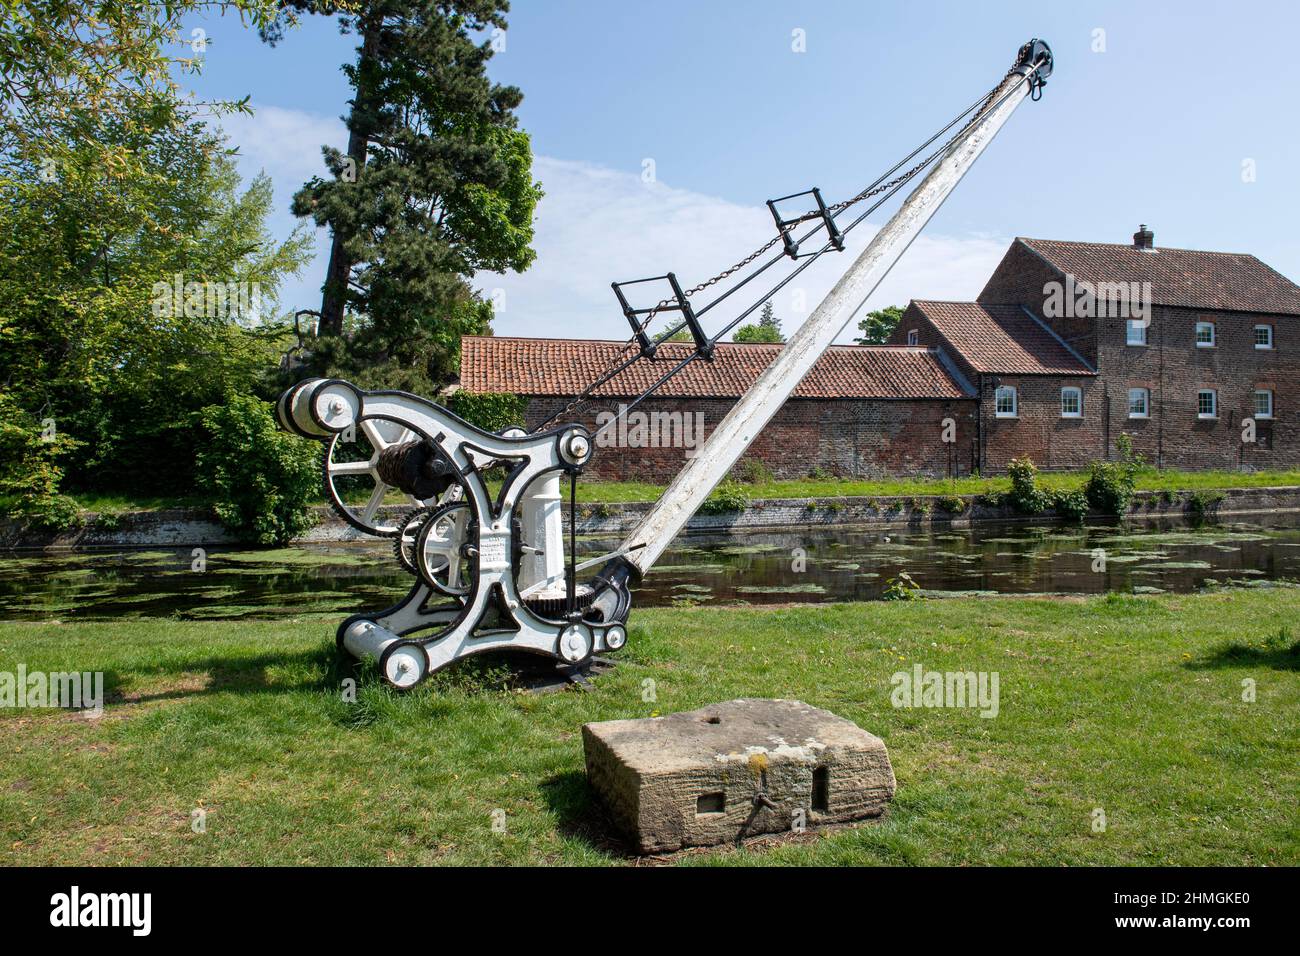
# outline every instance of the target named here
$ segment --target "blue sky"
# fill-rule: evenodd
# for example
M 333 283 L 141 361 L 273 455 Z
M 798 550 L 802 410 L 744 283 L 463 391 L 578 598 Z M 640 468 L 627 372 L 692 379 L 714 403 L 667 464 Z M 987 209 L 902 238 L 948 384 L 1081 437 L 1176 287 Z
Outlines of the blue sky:
M 1299 82 L 1292 58 L 1269 42 L 1300 29 L 1300 7 L 1286 3 L 1023 3 L 669 0 L 648 4 L 613 0 L 515 0 L 504 50 L 492 60 L 492 76 L 525 91 L 519 119 L 533 139 L 536 175 L 546 191 L 537 220 L 538 263 L 524 275 L 475 277 L 500 305 L 497 334 L 626 338 L 608 283 L 674 270 L 688 284 L 707 278 L 772 235 L 763 200 L 818 185 L 831 202 L 857 191 L 1002 76 L 1022 41 L 1037 35 L 1052 44 L 1057 64 L 1042 101 L 1023 105 L 869 304 L 869 308 L 919 298 L 969 298 L 976 293 L 1013 236 L 1127 243 L 1140 221 L 1154 228 L 1157 245 L 1253 253 L 1294 280 L 1300 280 L 1300 195 L 1294 171 L 1300 166 Z M 276 183 L 276 233 L 293 228 L 288 199 L 305 178 L 322 169 L 319 145 L 344 141 L 341 121 L 350 91 L 339 67 L 354 56 L 355 40 L 324 19 L 309 21 L 271 49 L 230 18 L 194 20 L 210 37 L 202 74 L 189 82 L 202 97 L 251 97 L 256 116 L 225 121 L 246 176 L 264 168 Z M 813 307 L 848 260 L 827 256 L 774 304 L 788 331 Z M 283 307 L 317 307 L 327 245 L 321 233 L 316 263 L 283 291 Z M 806 53 L 791 50 L 794 30 L 805 32 Z M 655 183 L 641 181 L 646 159 L 654 160 Z M 1244 162 L 1253 161 L 1254 181 L 1243 181 Z

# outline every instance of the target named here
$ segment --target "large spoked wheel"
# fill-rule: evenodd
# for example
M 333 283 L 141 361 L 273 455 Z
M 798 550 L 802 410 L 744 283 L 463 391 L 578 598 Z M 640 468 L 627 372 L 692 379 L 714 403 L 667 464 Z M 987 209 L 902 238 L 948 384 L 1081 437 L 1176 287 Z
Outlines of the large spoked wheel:
M 469 593 L 472 585 L 473 565 L 471 560 L 465 556 L 463 548 L 472 514 L 469 502 L 457 501 L 440 506 L 423 522 L 418 533 L 415 551 L 417 571 L 428 585 L 443 594 L 462 598 Z
M 323 477 L 326 494 L 332 508 L 348 523 L 362 532 L 382 537 L 395 537 L 400 531 L 401 517 L 385 520 L 378 519 L 379 510 L 391 488 L 380 479 L 377 468 L 380 452 L 393 445 L 405 443 L 420 436 L 399 423 L 383 419 L 362 419 L 356 427 L 335 435 L 328 441 L 323 458 Z M 411 496 L 404 496 L 406 502 L 413 504 L 421 503 Z

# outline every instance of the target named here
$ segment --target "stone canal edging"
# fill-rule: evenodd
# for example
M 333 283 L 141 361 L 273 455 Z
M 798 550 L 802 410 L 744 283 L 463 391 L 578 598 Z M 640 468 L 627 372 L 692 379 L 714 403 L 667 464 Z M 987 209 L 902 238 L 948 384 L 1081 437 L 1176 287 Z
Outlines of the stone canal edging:
M 700 513 L 691 519 L 686 533 L 723 533 L 801 529 L 812 527 L 959 528 L 998 523 L 1054 523 L 1063 519 L 1050 511 L 1028 518 L 1008 505 L 944 496 L 879 496 L 871 497 L 754 499 L 741 511 L 716 514 Z M 0 523 L 0 549 L 180 547 L 239 544 L 239 540 L 202 509 L 173 509 L 122 513 L 107 518 L 90 514 L 82 528 L 58 533 L 35 530 L 12 521 Z M 1169 518 L 1246 516 L 1300 511 L 1300 485 L 1216 490 L 1203 492 L 1136 492 L 1127 516 L 1143 518 Z M 614 536 L 631 531 L 651 505 L 647 502 L 579 505 L 578 529 L 581 534 Z M 303 544 L 369 540 L 322 506 L 316 526 L 297 540 Z M 393 507 L 386 509 L 397 515 L 406 509 Z

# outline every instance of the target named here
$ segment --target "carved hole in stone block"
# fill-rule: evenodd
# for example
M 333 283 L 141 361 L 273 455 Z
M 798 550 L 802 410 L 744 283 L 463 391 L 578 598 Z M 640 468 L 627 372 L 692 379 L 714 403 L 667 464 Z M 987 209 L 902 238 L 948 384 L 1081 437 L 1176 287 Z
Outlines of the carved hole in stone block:
M 713 792 L 700 795 L 697 799 L 696 815 L 717 814 L 725 812 L 725 792 Z
M 813 770 L 812 781 L 811 809 L 816 812 L 827 812 L 829 808 L 829 767 L 819 767 Z

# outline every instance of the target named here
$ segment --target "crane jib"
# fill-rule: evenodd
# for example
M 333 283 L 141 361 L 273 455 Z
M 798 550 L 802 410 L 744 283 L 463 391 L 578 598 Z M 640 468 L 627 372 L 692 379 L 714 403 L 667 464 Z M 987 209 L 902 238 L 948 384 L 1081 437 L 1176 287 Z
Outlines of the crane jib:
M 782 405 L 910 245 L 1027 94 L 1036 100 L 1052 68 L 1051 51 L 1043 41 L 1034 39 L 1022 47 L 1016 63 L 968 120 L 942 148 L 908 172 L 927 170 L 925 176 L 847 270 L 774 360 L 724 417 L 695 456 L 690 459 L 621 547 L 625 553 L 601 570 L 603 579 L 634 582 L 647 572 Z M 906 174 L 890 182 L 873 184 L 863 194 L 890 196 L 912 177 Z M 837 214 L 865 196 L 861 195 L 829 209 Z M 835 247 L 835 237 L 830 237 L 821 251 Z M 839 232 L 848 232 L 869 210 Z M 820 230 L 829 219 L 813 227 Z M 821 219 L 819 212 L 806 218 Z

